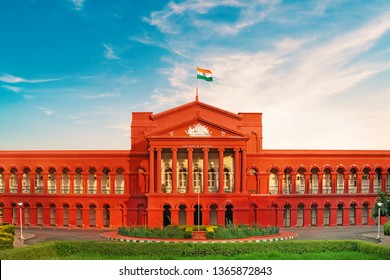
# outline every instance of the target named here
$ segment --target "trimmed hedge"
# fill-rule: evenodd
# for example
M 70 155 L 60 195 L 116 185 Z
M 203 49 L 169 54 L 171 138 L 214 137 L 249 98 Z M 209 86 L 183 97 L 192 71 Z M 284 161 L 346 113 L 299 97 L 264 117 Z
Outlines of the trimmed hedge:
M 258 252 L 265 253 L 279 252 L 300 254 L 320 252 L 338 252 L 347 251 L 358 252 L 375 255 L 386 260 L 390 260 L 390 247 L 358 240 L 324 240 L 298 241 L 268 242 L 220 243 L 140 243 L 89 241 L 58 241 L 46 242 L 35 245 L 0 251 L 0 259 L 5 260 L 11 260 L 15 259 L 24 260 L 72 259 L 72 255 L 79 254 L 93 254 L 102 259 L 109 258 L 116 258 L 130 256 L 163 259 L 170 258 L 175 259 L 208 256 L 218 256 L 233 257 L 239 255 L 247 255 Z
M 279 228 L 275 227 L 265 227 L 263 228 L 256 225 L 252 226 L 246 225 L 238 225 L 228 224 L 226 227 L 222 226 L 209 226 L 203 225 L 199 226 L 199 230 L 206 231 L 206 237 L 209 239 L 235 239 L 259 236 L 263 236 L 279 234 Z M 192 231 L 198 230 L 198 226 L 171 226 L 171 225 L 162 229 L 160 228 L 154 228 L 152 229 L 147 226 L 143 227 L 122 227 L 118 229 L 118 234 L 126 236 L 150 238 L 175 238 L 180 239 L 185 238 L 189 239 L 192 238 Z
M 384 235 L 390 235 L 390 222 L 386 222 L 384 225 Z

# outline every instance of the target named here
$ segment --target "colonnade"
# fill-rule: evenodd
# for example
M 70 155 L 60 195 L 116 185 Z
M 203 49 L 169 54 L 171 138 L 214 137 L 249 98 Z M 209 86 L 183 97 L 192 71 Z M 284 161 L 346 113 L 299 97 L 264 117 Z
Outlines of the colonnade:
M 246 191 L 246 149 L 234 148 L 212 148 L 208 147 L 196 148 L 180 148 L 176 147 L 172 148 L 154 147 L 149 148 L 149 177 L 151 185 L 149 192 L 153 194 L 160 194 L 164 192 L 162 184 L 162 177 L 164 174 L 162 163 L 163 163 L 162 153 L 169 150 L 171 156 L 170 160 L 172 175 L 172 194 L 180 193 L 214 192 L 210 190 L 210 184 L 215 184 L 217 187 L 216 193 L 222 193 L 229 192 L 238 193 Z M 186 152 L 186 157 L 184 161 L 182 160 L 185 164 L 184 169 L 185 170 L 186 188 L 182 186 L 178 186 L 179 179 L 178 152 Z M 218 161 L 217 163 L 218 169 L 215 183 L 209 176 L 209 172 L 211 164 L 210 157 L 210 153 L 218 153 Z M 226 167 L 225 157 L 228 149 L 233 152 L 233 161 L 232 166 Z M 194 163 L 194 153 L 201 154 L 201 159 L 196 162 L 202 162 L 202 167 Z M 227 171 L 225 170 L 229 170 L 228 176 L 231 187 L 226 187 L 226 181 Z M 233 174 L 232 178 L 229 177 Z

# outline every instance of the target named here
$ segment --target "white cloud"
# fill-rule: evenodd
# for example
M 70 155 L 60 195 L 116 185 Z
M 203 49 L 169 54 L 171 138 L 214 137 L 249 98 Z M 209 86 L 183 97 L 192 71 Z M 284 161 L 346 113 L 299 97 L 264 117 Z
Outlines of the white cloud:
M 347 91 L 385 71 L 390 71 L 390 64 L 386 50 L 376 52 L 374 56 L 366 56 L 367 52 L 372 50 L 378 41 L 387 35 L 390 29 L 390 13 L 384 13 L 358 28 L 330 39 L 320 34 L 303 38 L 294 38 L 284 37 L 273 43 L 274 49 L 250 52 L 218 51 L 210 49 L 206 50 L 207 56 L 197 57 L 187 63 L 173 63 L 172 69 L 167 69 L 162 73 L 173 74 L 174 79 L 170 80 L 172 88 L 170 92 L 157 89 L 152 98 L 164 109 L 171 104 L 179 104 L 192 99 L 194 89 L 188 86 L 193 84 L 193 76 L 192 70 L 195 60 L 198 65 L 213 70 L 214 83 L 199 82 L 200 100 L 234 112 L 245 111 L 263 112 L 267 123 L 265 130 L 267 137 L 264 142 L 279 148 L 317 148 L 320 142 L 320 147 L 333 148 L 329 143 L 333 145 L 339 144 L 335 137 L 346 144 L 345 148 L 353 148 L 367 139 L 368 132 L 373 135 L 385 127 L 389 108 L 379 108 L 372 104 L 369 108 L 359 94 L 349 99 L 344 96 L 352 93 Z M 367 112 L 376 112 L 372 116 L 382 115 L 381 120 L 373 121 L 366 127 L 366 139 L 354 122 L 367 122 Z M 390 98 L 390 92 L 386 92 L 383 99 L 372 96 L 377 93 L 373 90 L 369 93 L 372 100 L 386 100 Z M 356 126 L 356 131 L 346 130 L 342 123 L 348 123 L 351 127 Z M 302 133 L 310 134 L 298 143 L 292 143 L 293 139 L 302 139 Z M 353 138 L 353 145 L 349 144 Z
M 3 85 L 2 87 L 14 92 L 14 93 L 18 93 L 22 91 L 23 90 L 19 87 L 10 86 L 6 85 Z
M 2 74 L 4 75 L 0 76 L 0 80 L 1 82 L 10 83 L 41 83 L 55 81 L 61 80 L 64 78 L 46 79 L 26 79 L 19 77 L 7 74 Z
M 85 0 L 68 0 L 74 5 L 74 9 L 77 10 L 82 10 L 84 6 L 85 2 Z
M 106 58 L 110 60 L 116 60 L 120 58 L 114 53 L 114 52 L 112 47 L 106 44 L 102 44 L 105 49 L 105 52 L 104 53 Z
M 202 37 L 202 34 L 212 35 L 235 35 L 243 29 L 263 21 L 274 9 L 277 5 L 279 1 L 273 0 L 228 0 L 214 1 L 192 0 L 188 0 L 178 4 L 171 1 L 165 10 L 153 12 L 150 17 L 143 19 L 148 23 L 155 26 L 164 33 L 171 34 L 177 34 L 181 31 L 182 25 L 187 25 L 198 30 L 198 36 Z M 220 7 L 232 7 L 238 9 L 239 13 L 236 21 L 226 22 L 225 23 L 212 20 L 204 19 L 203 15 L 210 11 Z M 178 21 L 179 17 L 183 20 Z M 204 31 L 206 27 L 207 32 Z
M 39 111 L 40 110 L 45 114 L 49 116 L 53 115 L 53 111 L 47 108 L 42 107 L 38 107 Z
M 102 98 L 117 97 L 121 95 L 118 93 L 99 93 L 101 94 L 90 95 L 86 95 L 82 97 L 85 99 L 100 99 Z

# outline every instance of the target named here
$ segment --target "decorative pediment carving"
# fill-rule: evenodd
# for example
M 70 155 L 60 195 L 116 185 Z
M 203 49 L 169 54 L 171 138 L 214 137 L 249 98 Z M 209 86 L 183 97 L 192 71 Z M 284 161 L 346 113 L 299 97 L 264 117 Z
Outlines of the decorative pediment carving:
M 190 127 L 186 130 L 185 131 L 189 136 L 194 137 L 210 137 L 211 135 L 211 131 L 206 127 L 198 123 L 199 124 L 193 125 L 195 126 Z

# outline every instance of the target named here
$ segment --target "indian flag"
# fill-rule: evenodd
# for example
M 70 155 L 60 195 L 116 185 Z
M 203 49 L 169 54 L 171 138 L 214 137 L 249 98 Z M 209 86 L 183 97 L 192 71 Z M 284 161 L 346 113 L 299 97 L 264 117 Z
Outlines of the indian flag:
M 206 81 L 210 81 L 209 82 L 213 81 L 212 74 L 213 73 L 209 70 L 204 69 L 200 68 L 197 67 L 197 77 L 198 79 L 202 79 Z

